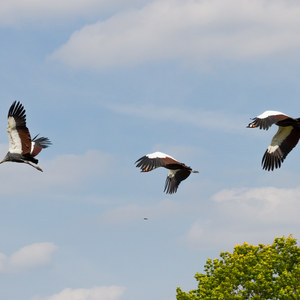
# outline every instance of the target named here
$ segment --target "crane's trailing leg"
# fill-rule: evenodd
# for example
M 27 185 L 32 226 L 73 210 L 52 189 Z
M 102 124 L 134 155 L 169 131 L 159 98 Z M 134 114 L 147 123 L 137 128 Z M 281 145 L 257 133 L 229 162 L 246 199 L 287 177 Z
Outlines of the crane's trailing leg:
M 34 165 L 27 161 L 23 160 L 23 162 L 33 167 L 42 172 L 44 171 L 39 167 Z

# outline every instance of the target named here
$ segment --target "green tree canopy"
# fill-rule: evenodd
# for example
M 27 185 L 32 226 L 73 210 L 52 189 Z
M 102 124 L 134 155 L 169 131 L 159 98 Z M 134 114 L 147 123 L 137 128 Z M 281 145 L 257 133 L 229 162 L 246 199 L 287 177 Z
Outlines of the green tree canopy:
M 235 246 L 233 253 L 225 252 L 221 252 L 220 259 L 208 259 L 204 268 L 204 273 L 196 273 L 195 278 L 199 281 L 198 288 L 187 293 L 177 287 L 177 300 L 219 299 L 300 299 L 300 249 L 297 245 L 297 241 L 291 235 L 287 238 L 282 237 L 275 239 L 272 245 L 266 245 L 260 244 L 257 246 L 245 244 Z

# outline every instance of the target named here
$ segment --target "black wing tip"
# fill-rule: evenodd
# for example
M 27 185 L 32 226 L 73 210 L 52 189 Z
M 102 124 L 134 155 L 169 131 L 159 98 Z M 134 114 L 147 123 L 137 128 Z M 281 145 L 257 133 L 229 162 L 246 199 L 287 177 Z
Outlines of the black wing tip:
M 253 121 L 247 125 L 246 128 L 257 128 L 265 130 L 267 130 L 271 127 L 273 123 L 267 120 L 266 118 L 262 119 L 261 119 L 257 117 L 250 119 Z
M 163 191 L 167 194 L 173 194 L 177 192 L 177 188 L 176 190 L 171 190 L 171 189 L 168 191 Z
M 164 191 L 167 194 L 172 194 L 176 193 L 178 188 L 179 184 L 176 184 L 176 182 L 172 181 L 173 180 L 168 177 L 166 179 Z
M 136 164 L 136 167 L 141 169 L 141 172 L 143 172 L 143 167 L 142 167 L 144 164 L 144 158 L 147 156 L 144 156 L 140 158 L 133 164 Z
M 165 187 L 164 192 L 167 194 L 173 194 L 177 192 L 177 188 L 170 188 L 166 189 Z
M 158 165 L 156 161 L 152 159 L 149 159 L 146 155 L 142 157 L 135 162 L 136 166 L 136 167 L 140 168 L 142 173 L 147 172 L 149 172 L 158 167 Z
M 261 166 L 262 164 L 262 169 L 268 171 L 274 171 L 275 169 L 279 169 L 285 158 L 279 154 L 278 155 L 274 154 L 271 154 L 266 151 L 262 159 Z
M 134 164 L 137 164 L 141 162 L 146 156 L 143 156 L 137 160 Z M 138 167 L 137 165 L 136 167 Z
M 15 100 L 10 107 L 8 114 L 8 117 L 12 117 L 23 118 L 25 121 L 26 119 L 26 111 L 24 107 L 20 101 L 17 101 Z
M 255 117 L 256 118 L 251 118 L 249 119 L 253 121 L 249 123 L 246 127 L 247 128 L 256 128 L 257 126 L 257 118 Z

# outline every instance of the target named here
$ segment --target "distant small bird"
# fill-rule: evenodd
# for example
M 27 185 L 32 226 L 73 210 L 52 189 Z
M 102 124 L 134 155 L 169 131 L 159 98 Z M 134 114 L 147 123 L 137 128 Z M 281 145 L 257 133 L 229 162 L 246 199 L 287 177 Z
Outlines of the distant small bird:
M 164 192 L 171 194 L 176 192 L 181 181 L 185 180 L 191 173 L 199 173 L 198 171 L 194 171 L 183 163 L 178 162 L 177 160 L 170 156 L 164 153 L 160 152 L 156 152 L 154 153 L 145 155 L 139 159 L 135 162 L 137 167 L 141 168 L 141 172 L 147 172 L 151 171 L 156 168 L 160 167 L 164 167 L 170 170 L 166 179 L 165 185 Z
M 40 153 L 43 148 L 47 148 L 51 143 L 48 138 L 44 137 L 36 138 L 39 136 L 37 135 L 31 140 L 30 132 L 26 126 L 26 116 L 24 106 L 19 102 L 14 101 L 9 110 L 8 115 L 8 123 L 7 130 L 9 141 L 9 151 L 4 158 L 0 163 L 9 161 L 21 163 L 25 163 L 35 168 L 40 171 L 42 171 L 42 169 L 30 163 L 38 164 L 38 160 L 33 158 Z
M 280 168 L 281 164 L 284 160 L 288 154 L 297 144 L 299 140 L 300 136 L 300 118 L 295 119 L 288 116 L 281 112 L 275 111 L 266 111 L 252 120 L 255 120 L 246 127 L 250 128 L 254 128 L 258 127 L 261 129 L 268 130 L 271 125 L 275 124 L 279 127 L 277 132 L 272 139 L 271 143 L 268 147 L 262 159 L 262 163 L 263 169 L 270 171 L 275 169 L 273 168 Z

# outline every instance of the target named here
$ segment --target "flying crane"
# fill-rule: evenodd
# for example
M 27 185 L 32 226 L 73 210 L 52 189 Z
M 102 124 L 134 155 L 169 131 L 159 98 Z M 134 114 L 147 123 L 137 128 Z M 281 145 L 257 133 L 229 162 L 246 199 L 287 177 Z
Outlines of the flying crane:
M 40 153 L 42 149 L 46 148 L 51 144 L 50 140 L 46 137 L 38 137 L 38 135 L 31 139 L 30 133 L 26 125 L 26 112 L 23 105 L 19 102 L 14 101 L 9 110 L 8 115 L 8 123 L 7 130 L 9 141 L 9 150 L 5 157 L 0 163 L 3 163 L 9 161 L 21 163 L 25 163 L 43 172 L 41 168 L 32 164 L 33 163 L 37 165 L 38 161 L 35 157 Z
M 300 118 L 295 119 L 288 116 L 281 112 L 275 111 L 266 111 L 258 116 L 254 118 L 252 122 L 246 127 L 250 128 L 254 128 L 258 127 L 261 129 L 268 130 L 271 125 L 275 124 L 279 127 L 277 132 L 272 139 L 271 143 L 268 147 L 264 154 L 262 159 L 262 163 L 263 169 L 268 170 L 266 171 L 274 170 L 274 168 L 280 168 L 282 163 L 288 154 L 297 144 L 299 140 L 300 136 Z
M 164 192 L 171 194 L 176 193 L 179 185 L 181 181 L 185 180 L 191 173 L 200 173 L 197 171 L 195 171 L 191 168 L 187 166 L 183 163 L 178 162 L 176 159 L 164 153 L 160 152 L 153 152 L 155 153 L 145 155 L 139 159 L 135 162 L 137 167 L 141 168 L 141 172 L 147 172 L 151 171 L 156 168 L 161 167 L 166 168 L 170 170 L 166 179 L 165 185 Z

